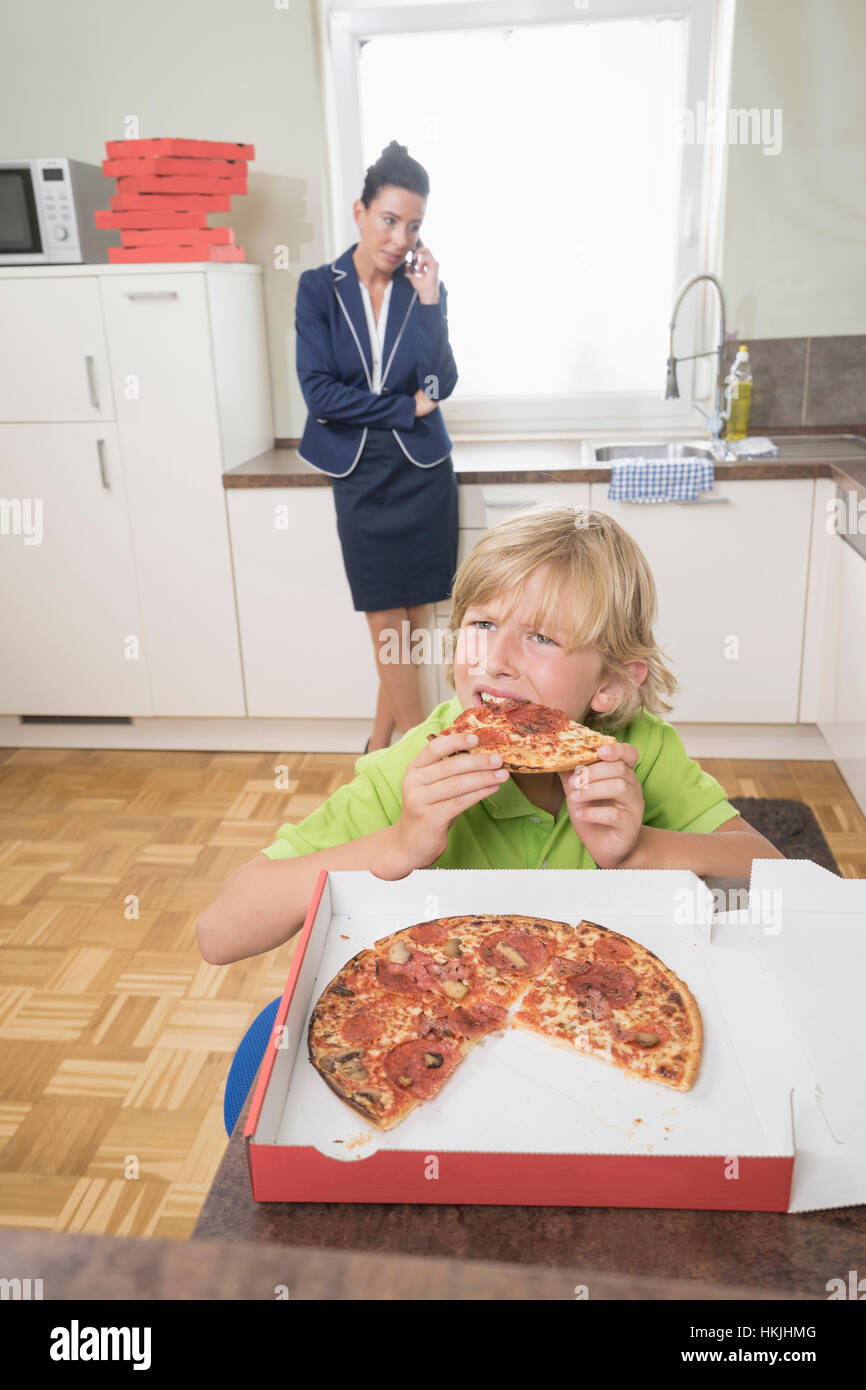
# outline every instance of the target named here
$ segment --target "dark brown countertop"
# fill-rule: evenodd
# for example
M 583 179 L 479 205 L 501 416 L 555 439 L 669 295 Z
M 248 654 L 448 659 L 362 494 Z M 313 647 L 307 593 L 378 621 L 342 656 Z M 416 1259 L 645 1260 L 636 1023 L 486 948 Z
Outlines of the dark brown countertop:
M 547 1289 L 556 1289 L 559 1277 L 565 1282 L 565 1293 L 525 1293 L 526 1297 L 567 1297 L 574 1284 L 601 1280 L 608 1291 L 590 1297 L 670 1298 L 707 1296 L 706 1288 L 725 1289 L 724 1297 L 757 1297 L 771 1289 L 779 1296 L 827 1299 L 826 1280 L 866 1266 L 866 1207 L 852 1207 L 804 1214 L 604 1208 L 323 1203 L 255 1203 L 250 1192 L 243 1137 L 250 1100 L 249 1096 L 193 1233 L 193 1240 L 254 1242 L 259 1249 L 277 1245 L 398 1256 L 412 1278 L 420 1257 L 431 1262 L 430 1279 L 441 1277 L 436 1267 L 442 1259 L 457 1263 L 445 1277 L 457 1279 L 473 1266 L 466 1262 L 491 1261 L 493 1278 L 506 1266 L 524 1266 L 534 1280 L 544 1268 Z M 677 1283 L 692 1286 L 686 1294 L 672 1291 Z M 464 1291 L 449 1296 L 477 1297 Z
M 680 1278 L 664 1280 L 602 1274 L 573 1253 L 569 1265 L 551 1269 L 532 1265 L 329 1250 L 255 1242 L 176 1241 L 5 1229 L 0 1231 L 0 1278 L 41 1278 L 43 1301 L 273 1300 L 277 1288 L 285 1286 L 291 1300 L 574 1300 L 576 1288 L 583 1285 L 592 1300 L 772 1300 L 802 1297 L 774 1288 L 717 1285 Z
M 611 481 L 610 466 L 596 463 L 587 439 L 462 439 L 458 437 L 453 441 L 452 458 L 458 484 L 604 482 Z M 833 478 L 842 488 L 851 488 L 866 499 L 866 447 L 856 444 L 857 427 L 847 434 L 836 431 L 803 432 L 787 435 L 782 431 L 761 431 L 780 445 L 777 459 L 713 464 L 718 482 L 755 479 Z M 330 487 L 334 480 L 299 459 L 292 440 L 264 452 L 223 474 L 223 487 Z M 628 442 L 628 435 L 593 435 L 592 444 Z

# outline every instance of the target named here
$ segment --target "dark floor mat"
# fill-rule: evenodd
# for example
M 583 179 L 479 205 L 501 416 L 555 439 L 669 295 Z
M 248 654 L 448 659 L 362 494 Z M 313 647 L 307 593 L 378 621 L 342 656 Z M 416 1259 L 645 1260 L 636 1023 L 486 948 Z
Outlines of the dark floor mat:
M 728 797 L 730 804 L 738 810 L 745 820 L 770 841 L 786 858 L 809 860 L 841 877 L 840 871 L 811 808 L 803 802 L 787 799 Z

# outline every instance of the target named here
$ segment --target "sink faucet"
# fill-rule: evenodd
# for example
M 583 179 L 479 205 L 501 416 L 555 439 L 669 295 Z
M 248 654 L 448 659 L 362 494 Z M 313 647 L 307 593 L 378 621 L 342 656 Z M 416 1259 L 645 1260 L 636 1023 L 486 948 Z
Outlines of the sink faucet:
M 713 412 L 709 413 L 694 402 L 694 407 L 706 418 L 711 441 L 716 445 L 714 452 L 729 454 L 730 452 L 721 440 L 724 423 L 729 414 L 730 407 L 726 410 L 722 410 L 725 342 L 725 307 L 723 291 L 719 280 L 710 273 L 701 273 L 688 280 L 679 293 L 674 306 L 670 322 L 670 342 L 664 399 L 679 399 L 676 372 L 677 362 L 716 355 L 718 359 Z M 703 280 L 709 280 L 718 290 L 720 309 L 720 334 L 718 347 L 706 352 L 678 358 L 674 356 L 674 331 L 679 307 L 689 288 Z

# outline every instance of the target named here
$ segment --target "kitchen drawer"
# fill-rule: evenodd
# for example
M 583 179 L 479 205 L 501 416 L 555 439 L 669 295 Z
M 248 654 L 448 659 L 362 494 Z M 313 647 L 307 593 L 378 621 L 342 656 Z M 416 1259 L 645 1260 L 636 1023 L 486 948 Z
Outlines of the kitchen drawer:
M 461 529 L 487 529 L 527 508 L 555 506 L 584 507 L 589 505 L 590 487 L 585 483 L 569 483 L 559 484 L 540 479 L 534 483 L 506 484 L 462 484 L 458 488 L 460 525 Z

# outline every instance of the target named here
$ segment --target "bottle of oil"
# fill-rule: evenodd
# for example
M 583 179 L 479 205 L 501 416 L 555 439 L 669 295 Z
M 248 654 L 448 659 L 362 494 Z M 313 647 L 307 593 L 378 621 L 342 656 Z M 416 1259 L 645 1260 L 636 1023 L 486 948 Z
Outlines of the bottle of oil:
M 748 432 L 750 405 L 753 378 L 746 344 L 740 344 L 732 368 L 725 381 L 725 394 L 729 412 L 725 427 L 724 438 L 728 440 L 739 440 L 745 438 Z

